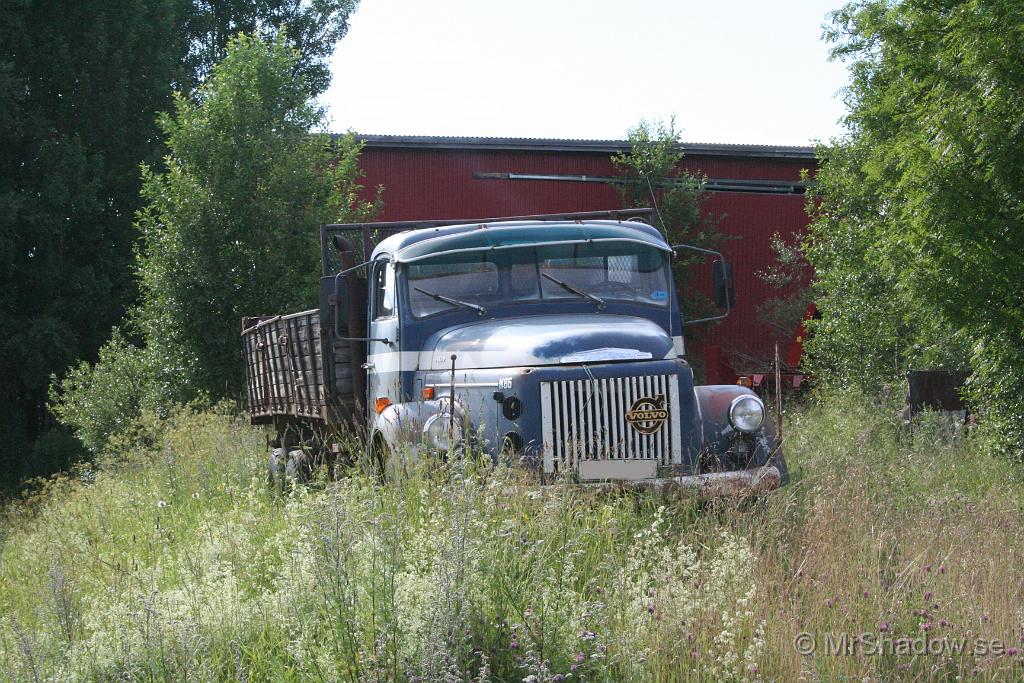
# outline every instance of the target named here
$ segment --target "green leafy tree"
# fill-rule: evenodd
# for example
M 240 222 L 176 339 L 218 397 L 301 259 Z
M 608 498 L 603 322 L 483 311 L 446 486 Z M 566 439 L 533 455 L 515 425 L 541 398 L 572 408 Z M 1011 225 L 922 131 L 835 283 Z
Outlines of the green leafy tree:
M 172 92 L 192 93 L 223 55 L 229 36 L 241 30 L 258 30 L 264 35 L 283 34 L 301 52 L 295 66 L 321 92 L 327 84 L 326 60 L 345 31 L 355 0 L 322 0 L 286 2 L 241 2 L 237 0 L 106 0 L 99 2 L 12 0 L 0 7 L 0 321 L 7 332 L 0 341 L 0 431 L 7 445 L 0 457 L 0 487 L 18 478 L 32 442 L 54 425 L 45 403 L 51 373 L 62 374 L 81 359 L 93 361 L 110 332 L 137 299 L 133 246 L 138 234 L 132 223 L 140 202 L 140 163 L 159 169 L 163 148 L 155 116 L 173 106 Z
M 187 62 L 196 81 L 201 82 L 226 55 L 230 40 L 239 33 L 256 35 L 269 42 L 281 37 L 299 56 L 294 65 L 297 74 L 303 77 L 313 93 L 319 95 L 328 87 L 330 80 L 328 60 L 337 44 L 347 32 L 349 17 L 356 8 L 359 0 L 194 0 L 185 33 L 192 37 Z
M 141 301 L 131 320 L 145 342 L 144 352 L 115 338 L 95 369 L 79 368 L 63 385 L 54 408 L 96 449 L 119 428 L 122 415 L 135 416 L 145 406 L 158 410 L 199 397 L 239 397 L 243 389 L 243 369 L 238 352 L 241 316 L 309 309 L 316 301 L 319 261 L 318 226 L 324 222 L 365 219 L 377 211 L 379 199 L 363 200 L 357 159 L 361 148 L 350 134 L 333 143 L 328 135 L 312 133 L 324 125 L 324 111 L 315 105 L 313 86 L 296 68 L 300 58 L 282 36 L 270 43 L 245 34 L 230 40 L 226 57 L 193 99 L 177 95 L 175 112 L 158 119 L 169 148 L 163 171 L 144 166 L 142 195 L 147 202 L 136 220 L 143 236 L 138 255 Z M 126 368 L 148 378 L 142 385 L 117 382 Z M 103 398 L 106 391 L 122 391 L 117 398 Z
M 1024 5 L 1006 0 L 872 0 L 852 3 L 835 13 L 826 37 L 834 44 L 833 56 L 849 61 L 852 80 L 846 94 L 848 134 L 821 152 L 827 160 L 819 174 L 820 206 L 816 213 L 807 253 L 818 274 L 819 308 L 823 316 L 812 346 L 825 376 L 868 384 L 901 375 L 910 366 L 971 366 L 970 396 L 1002 448 L 1024 453 L 1024 289 L 1020 284 L 1024 275 L 1024 79 Z
M 679 132 L 673 118 L 667 123 L 642 121 L 628 132 L 629 150 L 612 157 L 612 161 L 620 175 L 618 183 L 624 206 L 656 209 L 656 226 L 670 243 L 685 243 L 712 249 L 723 240 L 715 217 L 701 212 L 705 178 L 688 172 L 682 165 L 683 157 Z M 706 260 L 681 251 L 672 264 L 683 313 L 688 318 L 705 316 L 713 309 L 707 297 L 688 287 L 693 264 Z
M 230 41 L 227 54 L 194 100 L 177 97 L 175 115 L 161 115 L 160 122 L 169 150 L 163 174 L 146 167 L 143 173 L 143 195 L 147 202 L 138 219 L 143 238 L 139 259 L 143 296 L 139 314 L 147 344 L 154 347 L 185 400 L 202 391 L 216 397 L 236 396 L 243 388 L 238 335 L 242 315 L 309 308 L 316 301 L 319 260 L 318 227 L 321 223 L 365 218 L 374 212 L 376 203 L 359 200 L 358 145 L 350 135 L 333 144 L 327 135 L 310 134 L 324 125 L 324 111 L 314 104 L 315 88 L 296 68 L 300 57 L 282 37 L 269 44 L 255 37 L 241 36 Z
M 44 3 L 16 0 L 0 8 L 0 204 L 0 322 L 6 331 L 0 340 L 0 430 L 7 445 L 0 457 L 0 484 L 11 483 L 27 473 L 46 474 L 30 463 L 30 444 L 53 426 L 45 405 L 50 374 L 95 354 L 134 296 L 132 273 L 133 214 L 138 204 L 138 163 L 160 161 L 154 113 L 170 105 L 171 83 L 182 80 L 181 58 L 188 40 L 176 32 L 182 12 L 179 0 L 131 1 L 98 3 Z

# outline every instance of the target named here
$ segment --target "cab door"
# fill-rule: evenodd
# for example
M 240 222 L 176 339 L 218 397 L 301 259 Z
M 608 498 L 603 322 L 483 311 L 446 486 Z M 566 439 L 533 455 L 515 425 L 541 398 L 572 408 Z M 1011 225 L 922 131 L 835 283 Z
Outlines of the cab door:
M 398 403 L 400 399 L 401 355 L 398 342 L 399 328 L 396 300 L 396 282 L 394 265 L 388 260 L 377 260 L 372 264 L 371 277 L 371 295 L 368 299 L 368 318 L 367 374 L 368 408 L 371 424 L 376 421 L 378 405 L 385 400 L 390 403 Z

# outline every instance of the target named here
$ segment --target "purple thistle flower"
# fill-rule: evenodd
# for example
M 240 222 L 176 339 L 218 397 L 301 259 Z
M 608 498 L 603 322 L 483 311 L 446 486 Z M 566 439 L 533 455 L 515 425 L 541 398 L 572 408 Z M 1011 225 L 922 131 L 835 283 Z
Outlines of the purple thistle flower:
M 883 633 L 889 632 L 888 631 L 890 627 L 890 626 L 888 622 L 883 622 L 879 627 L 879 631 Z
M 924 597 L 925 601 L 926 601 L 930 600 L 933 594 L 931 591 L 926 591 L 924 595 Z
M 1011 647 L 1006 650 L 1008 651 L 1007 652 L 1008 656 L 1012 657 L 1017 655 L 1020 653 L 1020 649 L 1016 647 Z
M 519 648 L 519 644 L 518 640 L 514 639 L 510 641 L 510 648 L 514 650 Z

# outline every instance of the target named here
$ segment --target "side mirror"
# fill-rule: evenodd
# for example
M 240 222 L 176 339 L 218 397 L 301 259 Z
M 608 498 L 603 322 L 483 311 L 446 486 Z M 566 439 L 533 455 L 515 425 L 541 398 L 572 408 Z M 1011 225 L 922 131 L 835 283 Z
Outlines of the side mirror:
M 728 310 L 735 307 L 735 292 L 733 282 L 732 266 L 723 259 L 713 261 L 713 289 L 716 306 L 721 310 Z
M 713 292 L 716 304 L 723 312 L 720 315 L 683 321 L 683 325 L 689 325 L 720 320 L 728 316 L 735 302 L 735 294 L 733 285 L 732 268 L 720 252 L 692 245 L 678 244 L 670 246 L 673 251 L 682 249 L 717 258 L 712 264 L 713 284 Z

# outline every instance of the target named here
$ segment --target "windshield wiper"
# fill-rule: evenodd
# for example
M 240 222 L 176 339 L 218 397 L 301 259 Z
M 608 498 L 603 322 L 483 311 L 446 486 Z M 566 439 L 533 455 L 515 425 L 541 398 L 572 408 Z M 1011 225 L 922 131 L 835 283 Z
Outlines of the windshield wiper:
M 597 304 L 602 311 L 606 306 L 605 301 L 597 296 L 575 287 L 566 282 L 560 280 L 546 273 L 542 272 L 540 274 L 544 277 L 560 286 L 564 289 L 579 296 L 583 297 Z
M 457 307 L 462 307 L 474 310 L 481 316 L 486 315 L 487 312 L 485 307 L 471 303 L 452 298 L 425 290 L 414 286 L 415 290 L 428 296 L 435 300 Z

